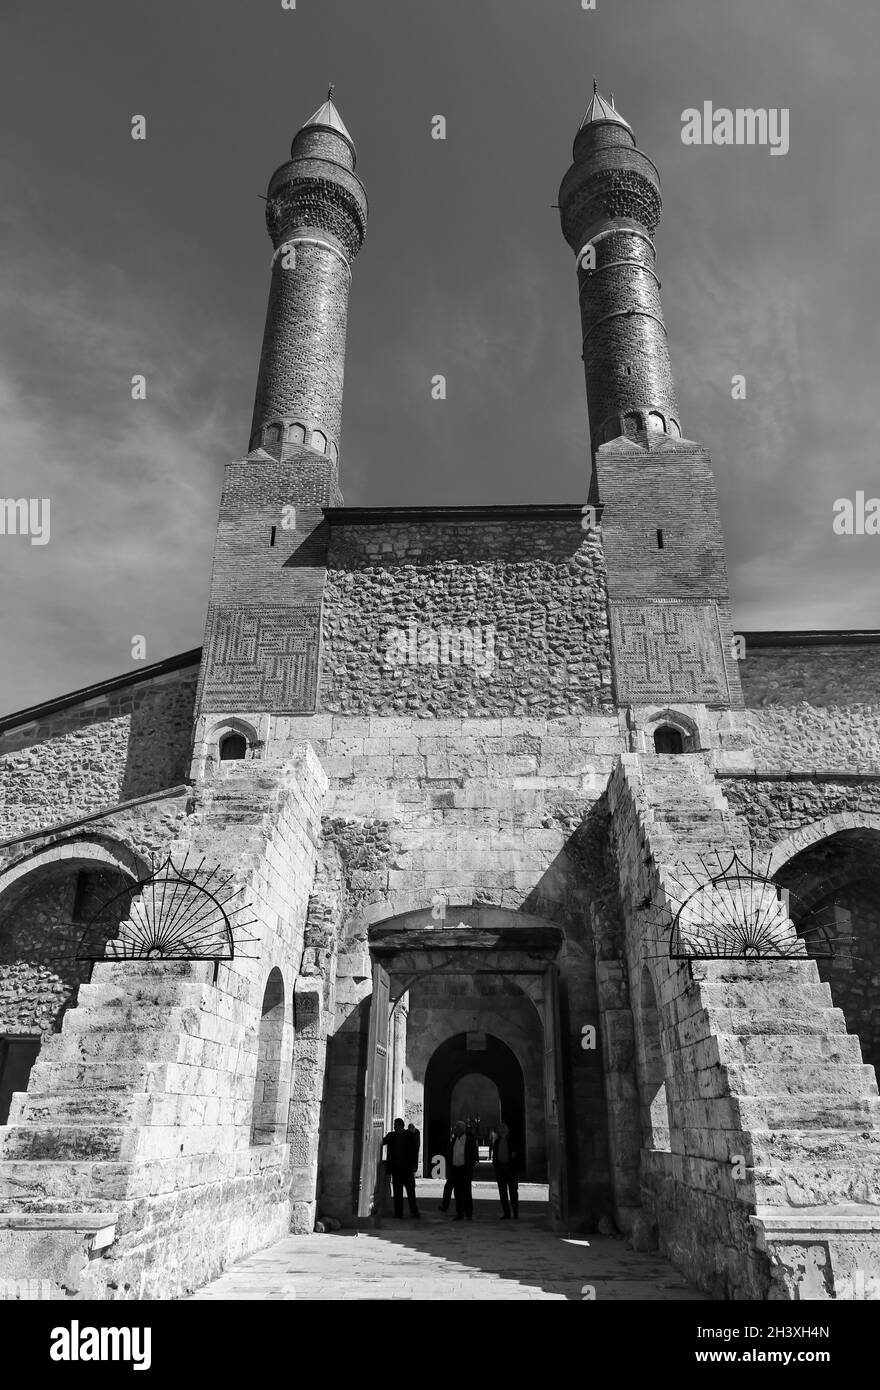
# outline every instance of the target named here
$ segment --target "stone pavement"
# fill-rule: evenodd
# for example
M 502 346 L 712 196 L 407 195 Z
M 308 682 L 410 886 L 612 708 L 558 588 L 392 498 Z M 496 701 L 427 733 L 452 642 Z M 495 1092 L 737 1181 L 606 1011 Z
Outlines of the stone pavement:
M 706 1297 L 693 1287 L 661 1256 L 634 1253 L 622 1238 L 553 1233 L 544 1204 L 530 1199 L 531 1189 L 523 1187 L 520 1221 L 499 1222 L 497 1193 L 491 1184 L 476 1183 L 474 1222 L 454 1222 L 438 1213 L 439 1184 L 427 1182 L 418 1185 L 422 1220 L 385 1218 L 383 1226 L 366 1231 L 289 1237 L 239 1263 L 191 1297 L 198 1300 L 583 1300 L 593 1288 L 596 1301 L 661 1300 L 702 1300 Z

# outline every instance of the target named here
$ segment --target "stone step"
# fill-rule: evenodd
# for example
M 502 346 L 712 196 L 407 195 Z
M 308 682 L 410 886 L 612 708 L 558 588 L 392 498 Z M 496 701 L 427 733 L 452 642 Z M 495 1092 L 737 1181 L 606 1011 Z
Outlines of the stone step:
M 829 1068 L 841 1065 L 857 1066 L 862 1064 L 862 1054 L 858 1036 L 844 1033 L 817 1033 L 779 1034 L 767 1033 L 747 1034 L 715 1034 L 722 1065 L 727 1066 L 796 1063 L 801 1062 L 811 1065 L 820 1064 Z
M 844 1097 L 824 1093 L 803 1093 L 792 1096 L 736 1096 L 734 1100 L 743 1128 L 796 1130 L 801 1126 L 806 1129 L 856 1129 L 871 1128 L 880 1122 L 880 1097 Z
M 42 1059 L 41 1053 L 31 1072 L 27 1095 L 46 1095 L 59 1094 L 59 1088 L 94 1091 L 110 1094 L 116 1091 L 143 1090 L 162 1090 L 166 1063 L 162 1062 L 126 1061 L 116 1060 L 92 1063 L 82 1061 L 68 1062 Z
M 775 960 L 746 960 L 724 959 L 717 961 L 702 961 L 695 963 L 694 970 L 699 972 L 700 983 L 705 980 L 710 983 L 762 980 L 813 983 L 821 983 L 816 962 L 807 956 L 793 959 Z
M 845 1130 L 838 1128 L 783 1130 L 767 1130 L 751 1129 L 748 1133 L 747 1148 L 755 1165 L 764 1168 L 782 1165 L 809 1166 L 814 1163 L 848 1161 L 858 1166 L 863 1162 L 880 1162 L 880 1128 L 864 1128 Z
M 769 1061 L 762 1063 L 739 1063 L 725 1061 L 724 1065 L 731 1092 L 738 1096 L 763 1097 L 785 1101 L 790 1098 L 819 1094 L 817 1087 L 824 1087 L 822 1093 L 841 1099 L 878 1097 L 874 1068 L 866 1064 L 839 1065 L 832 1067 L 822 1062 L 810 1065 L 799 1062 Z
M 90 1162 L 38 1161 L 30 1159 L 0 1161 L 0 1208 L 7 1210 L 15 1206 L 45 1202 L 66 1202 L 79 1205 L 91 1190 L 92 1180 L 97 1170 L 115 1168 L 115 1164 L 97 1164 Z
M 151 980 L 135 981 L 128 987 L 114 983 L 89 983 L 80 985 L 77 1000 L 77 1010 L 92 1010 L 119 1007 L 132 1007 L 135 1003 L 144 1005 L 163 1006 L 170 1003 L 180 1007 L 199 1007 L 203 1000 L 210 1000 L 214 992 L 211 988 L 200 982 L 176 978 L 166 981 L 156 978 Z
M 206 1011 L 193 1007 L 121 1002 L 110 1007 L 86 1010 L 78 1008 L 70 1010 L 64 1016 L 60 1035 L 85 1032 L 98 1032 L 143 1033 L 168 1031 L 198 1033 Z
M 770 1008 L 782 1013 L 788 1012 L 798 1015 L 809 1013 L 815 1014 L 833 1007 L 830 985 L 820 981 L 802 981 L 789 978 L 778 982 L 767 979 L 717 981 L 707 978 L 700 982 L 701 1001 L 709 1008 L 739 1009 L 761 1011 Z
M 112 1063 L 117 1057 L 122 1063 L 145 1062 L 171 1062 L 179 1060 L 179 1056 L 187 1041 L 186 1036 L 172 1031 L 102 1030 L 98 1029 L 79 1030 L 72 1029 L 52 1036 L 43 1044 L 44 1065 L 62 1063 L 83 1065 Z
M 785 1013 L 763 1009 L 713 1007 L 711 1011 L 712 1032 L 748 1036 L 776 1035 L 783 1037 L 818 1035 L 837 1038 L 847 1033 L 846 1019 L 842 1011 L 834 1008 L 811 1013 L 794 1010 Z
M 783 1167 L 756 1168 L 752 1175 L 757 1200 L 760 1204 L 801 1207 L 838 1203 L 862 1203 L 876 1206 L 880 1217 L 880 1161 L 863 1159 L 857 1163 L 843 1159 L 807 1165 L 787 1164 Z
M 62 1095 L 19 1094 L 14 1099 L 9 1111 L 8 1124 L 63 1125 L 70 1123 L 87 1123 L 99 1126 L 119 1126 L 140 1125 L 148 1122 L 151 1109 L 156 1097 L 144 1092 L 91 1092 L 87 1091 Z
M 84 1161 L 89 1159 L 121 1162 L 133 1157 L 140 1129 L 117 1125 L 97 1125 L 89 1123 L 80 1126 L 70 1125 L 23 1125 L 7 1126 L 0 1130 L 0 1164 L 10 1160 L 26 1159 L 59 1161 L 68 1160 Z

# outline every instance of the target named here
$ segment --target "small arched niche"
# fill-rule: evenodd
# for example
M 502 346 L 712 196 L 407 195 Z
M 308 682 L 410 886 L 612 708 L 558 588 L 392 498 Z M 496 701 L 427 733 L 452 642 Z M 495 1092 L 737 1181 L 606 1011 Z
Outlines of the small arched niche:
M 231 730 L 220 737 L 218 749 L 220 762 L 241 760 L 246 759 L 248 752 L 248 743 L 243 733 Z
M 699 730 L 694 720 L 680 711 L 668 709 L 656 712 L 646 723 L 644 733 L 647 749 L 657 754 L 676 755 L 697 752 L 700 748 Z
M 662 754 L 680 754 L 685 751 L 684 742 L 684 737 L 680 729 L 666 723 L 656 726 L 653 734 L 654 752 Z

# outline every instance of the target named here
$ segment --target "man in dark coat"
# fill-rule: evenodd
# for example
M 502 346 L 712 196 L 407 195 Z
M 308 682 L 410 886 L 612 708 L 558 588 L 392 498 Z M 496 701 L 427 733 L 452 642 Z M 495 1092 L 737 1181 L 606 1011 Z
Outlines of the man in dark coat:
M 473 1134 L 462 1120 L 455 1124 L 447 1159 L 447 1173 L 451 1175 L 456 1206 L 456 1222 L 464 1219 L 472 1220 L 473 1214 L 472 1180 L 474 1168 L 478 1160 L 477 1142 Z
M 403 1195 L 406 1190 L 411 1217 L 418 1218 L 420 1214 L 417 1206 L 415 1192 L 415 1172 L 413 1136 L 407 1132 L 403 1118 L 396 1118 L 394 1124 L 394 1129 L 383 1138 L 383 1145 L 386 1155 L 385 1159 L 386 1171 L 390 1173 L 391 1178 L 395 1217 L 399 1219 L 403 1217 Z
M 518 1154 L 512 1146 L 508 1126 L 502 1122 L 490 1148 L 490 1155 L 502 1205 L 502 1215 L 500 1219 L 510 1219 L 512 1213 L 514 1219 L 518 1219 L 518 1180 L 517 1176 Z

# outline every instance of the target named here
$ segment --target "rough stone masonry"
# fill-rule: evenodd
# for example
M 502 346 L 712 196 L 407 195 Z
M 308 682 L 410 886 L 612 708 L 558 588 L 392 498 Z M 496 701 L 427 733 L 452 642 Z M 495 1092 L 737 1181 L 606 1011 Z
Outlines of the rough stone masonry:
M 379 1140 L 397 1114 L 419 1127 L 427 1174 L 467 1096 L 482 1095 L 480 1126 L 507 1121 L 527 1180 L 547 1183 L 551 1220 L 585 1233 L 609 1222 L 639 1250 L 658 1249 L 712 1297 L 733 1299 L 880 1298 L 880 1031 L 876 1001 L 880 978 L 880 631 L 735 634 L 711 455 L 682 433 L 652 242 L 662 212 L 658 172 L 613 104 L 594 91 L 559 196 L 562 231 L 575 256 L 591 439 L 592 476 L 571 505 L 345 508 L 338 477 L 349 286 L 368 220 L 354 142 L 330 98 L 303 127 L 268 187 L 267 224 L 275 253 L 248 453 L 225 470 L 203 649 L 0 719 L 0 1269 L 64 1297 L 173 1298 L 199 1287 L 236 1259 L 291 1232 L 380 1220 Z M 492 632 L 491 668 L 460 643 L 456 661 L 437 660 L 442 632 Z M 389 662 L 387 634 L 414 634 Z M 237 896 L 210 898 L 208 872 Z

